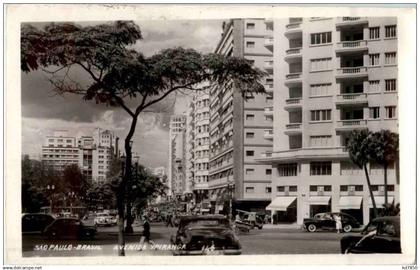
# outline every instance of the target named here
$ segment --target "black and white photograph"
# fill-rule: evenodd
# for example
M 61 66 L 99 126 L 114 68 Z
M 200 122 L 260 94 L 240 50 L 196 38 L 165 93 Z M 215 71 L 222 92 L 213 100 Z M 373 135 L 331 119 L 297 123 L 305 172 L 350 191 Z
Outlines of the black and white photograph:
M 386 259 L 415 253 L 406 236 L 415 231 L 415 164 L 406 153 L 414 150 L 413 145 L 401 135 L 411 126 L 411 143 L 416 135 L 415 116 L 410 118 L 402 101 L 415 99 L 415 87 L 400 72 L 414 65 L 402 61 L 415 57 L 415 39 L 407 44 L 407 17 L 415 18 L 415 8 L 400 8 L 408 13 L 405 22 L 398 13 L 335 12 L 283 12 L 281 5 L 270 12 L 196 19 L 161 15 L 153 17 L 128 17 L 78 20 L 72 18 L 23 20 L 16 26 L 19 43 L 14 44 L 18 66 L 6 75 L 16 77 L 19 87 L 17 119 L 12 122 L 20 131 L 6 134 L 6 141 L 12 141 L 20 150 L 13 158 L 20 177 L 13 180 L 18 197 L 5 197 L 14 207 L 13 231 L 18 231 L 18 251 L 23 259 L 38 260 L 106 257 L 110 259 L 123 257 L 138 258 L 160 256 L 187 259 L 210 257 L 236 261 L 248 255 L 337 255 L 345 263 L 372 255 L 383 255 Z

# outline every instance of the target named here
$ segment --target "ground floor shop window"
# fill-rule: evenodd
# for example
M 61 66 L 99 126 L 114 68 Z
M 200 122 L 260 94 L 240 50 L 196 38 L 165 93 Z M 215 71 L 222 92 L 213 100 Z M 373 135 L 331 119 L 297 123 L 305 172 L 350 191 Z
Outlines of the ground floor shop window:
M 311 218 L 315 215 L 319 213 L 331 212 L 331 206 L 330 204 L 328 205 L 310 205 L 310 216 Z

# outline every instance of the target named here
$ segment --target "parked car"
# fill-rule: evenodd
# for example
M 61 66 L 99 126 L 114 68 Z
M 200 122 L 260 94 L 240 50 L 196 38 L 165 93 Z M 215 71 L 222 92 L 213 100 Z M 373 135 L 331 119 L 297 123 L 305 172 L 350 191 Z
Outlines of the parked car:
M 220 215 L 196 215 L 192 216 L 184 216 L 180 217 L 180 223 L 176 234 L 171 237 L 171 243 L 184 248 L 174 251 L 174 255 L 237 255 L 241 254 L 241 246 L 238 239 L 233 230 L 228 219 L 224 216 Z
M 47 226 L 43 232 L 43 236 L 44 235 L 51 239 L 58 238 L 68 238 L 75 239 L 88 238 L 93 239 L 97 231 L 96 226 L 89 226 L 84 224 L 83 222 L 76 218 L 57 218 L 54 222 Z
M 401 253 L 400 230 L 400 216 L 393 216 L 391 217 L 383 217 L 372 220 L 363 230 L 360 234 L 354 235 L 348 235 L 343 237 L 340 242 L 341 246 L 341 252 L 343 253 Z
M 45 228 L 47 226 L 52 223 L 55 219 L 52 215 L 48 214 L 38 213 L 28 213 L 22 215 L 22 232 L 25 233 L 42 233 L 42 232 Z
M 355 228 L 359 228 L 361 225 L 355 218 L 350 215 L 343 213 L 334 213 L 328 212 L 326 213 L 320 213 L 316 214 L 313 218 L 304 219 L 303 224 L 306 230 L 310 232 L 314 232 L 318 230 L 336 230 L 336 225 L 335 216 L 340 214 L 342 224 L 342 228 L 344 232 L 351 232 Z
M 97 213 L 94 219 L 94 225 L 99 226 L 110 226 L 117 225 L 117 221 L 118 222 L 116 217 L 108 213 Z
M 253 228 L 257 227 L 258 229 L 262 229 L 263 227 L 264 222 L 262 218 L 255 212 L 251 212 L 240 210 L 236 210 L 237 212 L 240 216 L 242 222 L 250 224 L 252 227 Z

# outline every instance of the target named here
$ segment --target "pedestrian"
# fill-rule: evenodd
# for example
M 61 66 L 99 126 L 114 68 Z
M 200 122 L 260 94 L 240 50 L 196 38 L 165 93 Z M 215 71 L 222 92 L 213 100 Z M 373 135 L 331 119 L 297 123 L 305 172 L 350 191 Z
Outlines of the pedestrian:
M 173 227 L 172 220 L 172 214 L 170 213 L 168 213 L 166 217 L 166 226 L 169 227 L 169 226 Z
M 336 225 L 337 233 L 341 233 L 342 227 L 342 222 L 340 214 L 336 214 L 335 216 L 334 214 L 334 219 L 336 223 Z
M 144 215 L 143 220 L 144 218 L 143 227 L 143 235 L 145 238 L 145 242 L 148 243 L 150 239 L 150 224 L 146 215 L 145 217 Z

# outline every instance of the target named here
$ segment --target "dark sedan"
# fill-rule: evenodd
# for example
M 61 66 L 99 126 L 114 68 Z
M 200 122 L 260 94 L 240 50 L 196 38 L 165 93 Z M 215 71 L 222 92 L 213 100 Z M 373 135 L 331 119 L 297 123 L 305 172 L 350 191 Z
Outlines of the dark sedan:
M 344 232 L 348 232 L 352 231 L 352 229 L 360 227 L 360 223 L 356 219 L 350 215 L 343 213 L 333 213 L 327 212 L 329 213 L 320 213 L 316 214 L 313 218 L 305 219 L 303 221 L 305 229 L 310 232 L 314 232 L 319 229 L 324 230 L 331 230 L 336 229 L 336 225 L 335 216 L 340 214 L 342 224 L 342 228 Z
M 180 217 L 180 223 L 176 235 L 171 236 L 171 243 L 181 248 L 175 251 L 173 255 L 237 255 L 241 254 L 241 246 L 238 239 L 233 230 L 228 219 L 221 215 L 199 215 L 197 216 L 184 216 Z
M 49 214 L 37 213 L 28 213 L 22 215 L 22 232 L 25 233 L 42 233 L 43 230 L 56 219 Z
M 391 217 L 383 217 L 372 220 L 363 230 L 360 234 L 344 236 L 340 241 L 341 247 L 341 252 L 343 253 L 401 253 L 400 230 L 400 216 L 393 216 Z
M 86 238 L 93 239 L 97 231 L 96 226 L 89 226 L 84 224 L 83 222 L 76 218 L 58 218 L 51 224 L 45 228 L 43 234 L 49 238 L 64 238 L 77 239 Z

